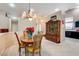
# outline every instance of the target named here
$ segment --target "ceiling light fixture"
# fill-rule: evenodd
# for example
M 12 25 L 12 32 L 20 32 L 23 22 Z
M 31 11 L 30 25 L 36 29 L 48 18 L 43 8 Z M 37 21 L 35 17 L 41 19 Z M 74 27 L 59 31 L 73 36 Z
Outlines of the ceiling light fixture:
M 77 5 L 79 5 L 79 3 L 74 3 Z
M 34 9 L 30 9 L 30 1 L 29 3 L 28 11 L 27 14 L 25 10 L 24 13 L 23 11 L 22 18 L 26 18 L 30 21 L 32 21 L 35 17 L 36 15 L 34 13 Z
M 60 10 L 61 9 L 57 8 L 53 10 L 56 12 Z
M 13 8 L 15 7 L 15 4 L 11 3 L 8 5 Z
M 76 6 L 76 8 L 79 8 L 79 6 Z
M 17 19 L 17 17 L 13 16 L 11 16 L 11 19 Z

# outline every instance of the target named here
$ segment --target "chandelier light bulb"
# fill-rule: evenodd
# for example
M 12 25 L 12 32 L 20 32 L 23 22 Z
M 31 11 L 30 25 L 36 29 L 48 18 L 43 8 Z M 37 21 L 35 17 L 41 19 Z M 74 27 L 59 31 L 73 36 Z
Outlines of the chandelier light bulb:
M 41 22 L 44 22 L 42 19 Z
M 37 16 L 38 15 L 34 14 L 33 18 L 36 18 Z
M 26 16 L 26 12 L 24 11 L 22 15 L 22 18 L 25 18 Z
M 53 10 L 56 12 L 60 10 L 61 9 L 57 8 Z
M 31 8 L 30 11 L 33 12 L 34 12 L 34 9 Z
M 30 22 L 31 21 L 34 20 L 32 18 L 28 18 Z

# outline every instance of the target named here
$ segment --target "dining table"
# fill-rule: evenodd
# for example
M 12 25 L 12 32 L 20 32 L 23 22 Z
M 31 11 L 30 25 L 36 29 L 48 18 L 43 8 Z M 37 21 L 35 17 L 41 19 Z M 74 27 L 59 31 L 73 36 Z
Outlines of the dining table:
M 21 42 L 25 45 L 25 55 L 28 55 L 26 53 L 28 53 L 27 49 L 29 45 L 33 45 L 34 41 L 33 39 L 21 39 Z

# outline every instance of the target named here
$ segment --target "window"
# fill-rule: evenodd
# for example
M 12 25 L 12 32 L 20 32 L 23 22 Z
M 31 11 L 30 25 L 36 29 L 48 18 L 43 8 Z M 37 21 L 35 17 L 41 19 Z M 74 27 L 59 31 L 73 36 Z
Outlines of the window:
M 67 17 L 69 18 L 65 18 L 65 29 L 74 29 L 74 22 L 73 17 Z

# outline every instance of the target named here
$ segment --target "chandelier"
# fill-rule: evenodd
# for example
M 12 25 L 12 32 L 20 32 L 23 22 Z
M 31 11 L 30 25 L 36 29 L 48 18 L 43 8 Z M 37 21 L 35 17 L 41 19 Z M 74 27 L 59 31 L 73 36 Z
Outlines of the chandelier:
M 29 7 L 28 12 L 24 11 L 22 14 L 22 18 L 25 19 L 27 18 L 30 22 L 31 21 L 35 18 L 36 18 L 36 14 L 35 14 L 33 9 L 30 9 L 30 4 L 29 2 Z

